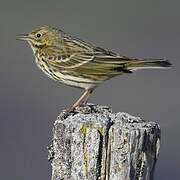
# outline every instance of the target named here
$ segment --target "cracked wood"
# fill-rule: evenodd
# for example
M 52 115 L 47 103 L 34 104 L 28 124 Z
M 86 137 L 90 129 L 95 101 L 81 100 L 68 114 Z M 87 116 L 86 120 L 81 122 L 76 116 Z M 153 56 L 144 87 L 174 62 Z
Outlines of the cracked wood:
M 61 179 L 72 180 L 127 180 L 135 179 L 138 180 L 149 180 L 153 179 L 153 175 L 160 147 L 160 128 L 158 124 L 153 122 L 147 122 L 137 117 L 132 116 L 126 113 L 113 113 L 109 107 L 96 105 L 88 105 L 90 106 L 76 108 L 75 112 L 67 116 L 62 112 L 59 117 L 59 121 L 57 119 L 54 125 L 52 144 L 49 148 L 49 159 L 51 160 L 52 170 L 52 180 L 59 180 Z

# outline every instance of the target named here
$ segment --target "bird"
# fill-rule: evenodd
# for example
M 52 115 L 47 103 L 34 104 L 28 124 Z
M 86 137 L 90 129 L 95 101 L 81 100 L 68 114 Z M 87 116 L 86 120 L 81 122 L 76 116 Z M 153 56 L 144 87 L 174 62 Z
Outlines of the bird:
M 36 29 L 27 34 L 19 34 L 16 39 L 27 41 L 30 45 L 33 51 L 35 57 L 35 61 L 38 67 L 47 75 L 54 80 L 67 85 L 79 88 L 84 89 L 84 92 L 80 98 L 71 106 L 70 110 L 72 110 L 76 107 L 82 105 L 86 105 L 95 88 L 103 82 L 112 78 L 116 76 L 126 74 L 130 74 L 139 69 L 163 68 L 167 68 L 171 66 L 170 60 L 162 59 L 158 59 L 148 58 L 142 59 L 127 57 L 114 52 L 91 44 L 73 36 L 67 34 L 63 31 L 53 27 L 45 26 Z

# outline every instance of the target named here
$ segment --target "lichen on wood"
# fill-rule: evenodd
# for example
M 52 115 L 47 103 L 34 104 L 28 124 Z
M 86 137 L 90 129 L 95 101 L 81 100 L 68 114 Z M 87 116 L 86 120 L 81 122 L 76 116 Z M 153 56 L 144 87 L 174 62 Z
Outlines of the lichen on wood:
M 111 108 L 106 106 L 92 105 L 82 107 L 77 107 L 74 112 L 67 116 L 65 112 L 62 112 L 59 116 L 58 120 L 55 121 L 53 132 L 52 144 L 49 148 L 49 159 L 51 160 L 52 170 L 52 180 L 58 180 L 62 179 L 67 180 L 124 180 L 128 179 L 147 180 L 153 179 L 154 169 L 158 155 L 160 146 L 160 128 L 158 124 L 153 122 L 146 122 L 140 118 L 132 116 L 126 113 L 113 113 Z

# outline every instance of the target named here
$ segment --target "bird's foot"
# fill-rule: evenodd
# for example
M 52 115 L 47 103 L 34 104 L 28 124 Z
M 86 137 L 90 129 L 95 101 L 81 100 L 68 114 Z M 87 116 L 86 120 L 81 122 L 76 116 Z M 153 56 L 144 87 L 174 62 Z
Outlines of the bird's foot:
M 64 109 L 62 113 L 60 113 L 59 117 L 58 115 L 58 120 L 62 120 L 66 119 L 69 115 L 71 115 L 75 114 L 75 107 L 70 107 L 72 108 Z
M 70 108 L 63 110 L 63 114 L 62 112 L 58 117 L 59 120 L 63 120 L 65 119 L 70 115 L 74 115 L 78 113 L 81 113 L 86 114 L 91 113 L 93 109 L 93 105 L 89 104 L 85 104 L 83 103 L 76 106 L 73 106 Z
M 92 112 L 92 105 L 90 104 L 83 103 L 79 105 L 80 106 L 75 107 L 75 112 L 87 114 Z

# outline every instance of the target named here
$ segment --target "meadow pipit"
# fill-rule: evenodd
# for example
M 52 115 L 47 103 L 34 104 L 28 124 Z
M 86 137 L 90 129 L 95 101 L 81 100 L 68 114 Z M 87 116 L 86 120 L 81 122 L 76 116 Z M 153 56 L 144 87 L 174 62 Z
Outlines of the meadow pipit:
M 18 39 L 25 40 L 29 43 L 34 52 L 36 63 L 41 70 L 50 77 L 55 80 L 68 85 L 76 87 L 85 89 L 85 92 L 83 94 L 72 107 L 73 108 L 81 104 L 86 95 L 85 104 L 87 103 L 94 89 L 101 83 L 115 76 L 125 74 L 129 74 L 138 69 L 151 68 L 166 68 L 172 65 L 169 61 L 161 59 L 146 59 L 138 60 L 140 59 L 126 57 L 93 45 L 68 35 L 62 31 L 54 28 L 48 27 L 42 27 L 32 31 L 31 33 L 27 34 L 23 34 L 18 37 Z

